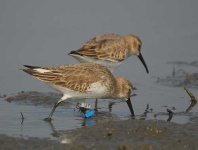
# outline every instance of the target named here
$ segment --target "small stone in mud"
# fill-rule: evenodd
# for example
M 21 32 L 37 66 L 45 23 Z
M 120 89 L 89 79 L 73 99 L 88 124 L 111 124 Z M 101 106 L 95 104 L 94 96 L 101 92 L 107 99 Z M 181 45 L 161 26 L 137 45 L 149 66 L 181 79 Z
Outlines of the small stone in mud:
M 110 136 L 112 135 L 112 131 L 109 131 L 107 135 Z

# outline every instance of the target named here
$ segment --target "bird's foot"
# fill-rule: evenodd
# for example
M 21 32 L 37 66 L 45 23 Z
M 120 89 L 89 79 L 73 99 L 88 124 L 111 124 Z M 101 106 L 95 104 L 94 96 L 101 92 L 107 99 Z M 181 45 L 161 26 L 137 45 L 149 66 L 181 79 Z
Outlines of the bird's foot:
M 52 118 L 50 117 L 46 118 L 45 118 L 42 120 L 49 122 L 53 121 L 52 120 Z

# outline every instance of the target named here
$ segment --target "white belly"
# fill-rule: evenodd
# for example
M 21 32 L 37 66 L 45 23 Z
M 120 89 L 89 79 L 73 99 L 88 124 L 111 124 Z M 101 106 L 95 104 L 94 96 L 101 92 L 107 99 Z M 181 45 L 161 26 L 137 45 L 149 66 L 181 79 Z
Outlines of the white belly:
M 120 62 L 116 61 L 105 60 L 97 59 L 93 58 L 84 56 L 77 55 L 73 56 L 75 55 L 72 56 L 80 62 L 83 63 L 97 63 L 101 65 L 105 66 L 112 72 L 113 72 L 115 68 L 119 67 L 123 62 L 124 61 L 118 61 Z
M 75 99 L 83 99 L 83 98 L 87 99 L 91 98 L 89 99 L 104 98 L 109 98 L 107 97 L 108 93 L 107 87 L 103 86 L 98 82 L 95 83 L 93 83 L 88 90 L 84 92 L 80 92 L 76 91 L 66 88 L 55 85 L 53 85 L 51 84 L 52 87 L 58 90 L 63 93 L 64 100 L 65 99 L 70 99 L 68 98 Z

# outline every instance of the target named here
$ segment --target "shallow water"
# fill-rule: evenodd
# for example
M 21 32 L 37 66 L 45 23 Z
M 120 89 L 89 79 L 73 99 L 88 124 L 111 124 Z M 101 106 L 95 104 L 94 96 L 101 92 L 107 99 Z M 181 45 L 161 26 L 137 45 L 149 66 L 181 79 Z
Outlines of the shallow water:
M 50 138 L 54 139 L 56 136 L 54 132 L 60 130 L 67 130 L 81 127 L 82 126 L 92 126 L 96 124 L 96 122 L 90 118 L 88 119 L 84 119 L 84 115 L 76 108 L 76 102 L 71 101 L 63 106 L 59 106 L 56 110 L 54 114 L 52 123 L 46 122 L 42 120 L 48 116 L 52 108 L 51 104 L 46 105 L 46 103 L 39 102 L 41 106 L 38 105 L 35 99 L 32 101 L 28 101 L 28 95 L 30 100 L 31 95 L 27 93 L 27 101 L 24 102 L 24 99 L 15 101 L 15 97 L 13 97 L 13 101 L 10 103 L 1 98 L 0 103 L 0 120 L 1 118 L 0 127 L 0 134 L 5 134 L 18 137 L 19 136 L 26 138 L 29 137 Z M 104 99 L 102 103 L 99 102 L 99 108 L 98 106 L 99 111 L 97 115 L 100 119 L 105 120 L 105 118 L 113 118 L 114 120 L 125 119 L 127 118 L 126 114 L 129 114 L 125 112 L 117 112 L 118 116 L 117 118 L 115 114 L 108 113 L 108 107 L 110 101 L 104 101 Z M 36 94 L 41 98 L 46 99 L 43 95 Z M 89 103 L 94 101 L 87 100 Z M 24 117 L 22 120 L 21 112 Z M 107 108 L 103 108 L 103 106 L 106 107 Z M 94 105 L 94 103 L 91 104 Z
M 5 134 L 16 137 L 20 136 L 25 138 L 28 137 L 53 138 L 51 129 L 48 123 L 44 121 L 43 122 L 43 118 L 47 116 L 51 109 L 43 107 L 30 105 L 18 105 L 14 103 L 8 103 L 2 100 L 0 101 L 1 105 L 0 107 L 1 109 L 0 111 L 1 115 L 0 132 L 1 134 Z M 77 119 L 78 117 L 74 115 L 68 113 L 67 115 L 67 119 L 66 119 L 59 116 L 63 116 L 64 112 L 65 111 L 60 108 L 56 113 L 56 121 L 54 121 L 54 127 L 57 129 L 73 129 L 73 128 L 81 126 L 79 121 Z M 23 114 L 25 119 L 23 121 L 21 115 L 21 111 Z

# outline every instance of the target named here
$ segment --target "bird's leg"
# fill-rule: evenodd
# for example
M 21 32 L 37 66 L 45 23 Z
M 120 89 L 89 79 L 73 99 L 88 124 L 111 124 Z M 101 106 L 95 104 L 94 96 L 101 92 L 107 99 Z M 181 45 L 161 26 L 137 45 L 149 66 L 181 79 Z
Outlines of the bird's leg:
M 55 103 L 51 112 L 48 117 L 43 120 L 45 121 L 49 121 L 49 123 L 52 119 L 52 116 L 54 112 L 57 107 L 62 101 L 63 100 L 60 100 L 56 102 Z
M 94 108 L 96 112 L 98 109 L 98 99 L 96 99 L 95 104 L 95 108 Z

